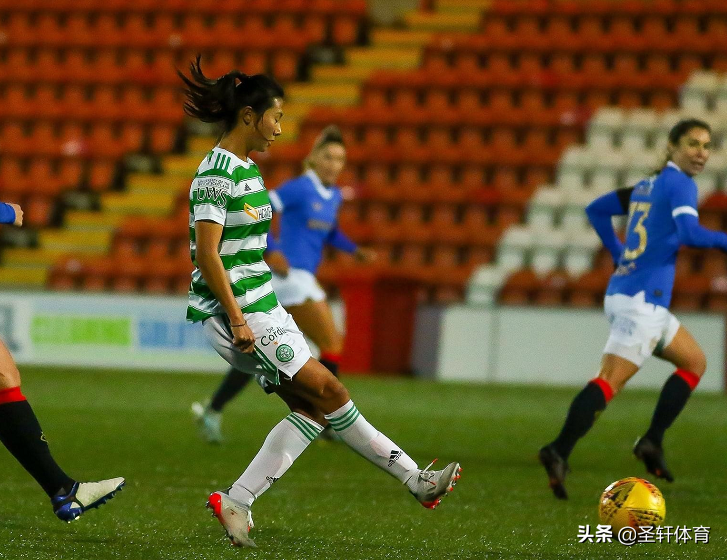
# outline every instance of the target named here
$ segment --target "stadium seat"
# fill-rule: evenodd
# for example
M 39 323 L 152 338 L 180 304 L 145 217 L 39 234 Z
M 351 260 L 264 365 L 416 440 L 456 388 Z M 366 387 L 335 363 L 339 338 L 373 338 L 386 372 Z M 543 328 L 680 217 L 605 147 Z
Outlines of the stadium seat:
M 543 186 L 536 191 L 530 201 L 527 219 L 527 223 L 536 230 L 550 230 L 555 226 L 560 210 L 564 203 L 564 191 L 553 187 Z
M 537 231 L 533 236 L 533 249 L 531 259 L 531 269 L 539 276 L 544 276 L 559 268 L 561 263 L 561 259 L 566 243 L 566 238 L 562 230 L 556 229 L 543 229 Z
M 523 268 L 528 264 L 528 260 L 533 238 L 529 229 L 517 226 L 511 226 L 503 235 L 500 241 L 498 249 L 497 260 L 497 265 L 507 271 L 515 271 Z

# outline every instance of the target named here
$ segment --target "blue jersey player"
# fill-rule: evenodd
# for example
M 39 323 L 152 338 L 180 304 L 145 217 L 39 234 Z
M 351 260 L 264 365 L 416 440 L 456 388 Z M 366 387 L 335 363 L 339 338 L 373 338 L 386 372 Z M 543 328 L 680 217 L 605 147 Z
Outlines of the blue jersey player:
M 37 482 L 50 498 L 54 513 L 62 521 L 71 522 L 89 510 L 97 507 L 112 498 L 124 485 L 125 480 L 121 477 L 94 482 L 79 482 L 67 475 L 55 461 L 51 454 L 47 440 L 32 409 L 20 387 L 21 383 L 20 374 L 10 353 L 4 343 L 0 340 L 0 441 L 25 469 Z M 0 203 L 0 223 L 22 226 L 23 212 L 19 205 Z
M 343 337 L 336 327 L 325 293 L 317 281 L 315 275 L 327 246 L 352 254 L 360 261 L 370 261 L 376 257 L 372 250 L 358 246 L 339 229 L 337 222 L 342 196 L 336 182 L 346 163 L 346 152 L 342 136 L 337 127 L 329 126 L 319 136 L 305 162 L 306 171 L 301 175 L 288 181 L 269 194 L 274 213 L 280 216 L 280 232 L 278 242 L 269 235 L 266 259 L 273 273 L 272 284 L 279 302 L 292 316 L 299 327 L 320 349 L 320 362 L 336 375 L 343 346 Z M 220 426 L 222 408 L 250 381 L 250 376 L 231 368 L 207 407 L 199 403 L 193 403 L 192 409 L 199 423 L 202 437 L 213 444 L 222 440 Z
M 674 480 L 665 463 L 662 445 L 664 433 L 681 411 L 706 369 L 706 357 L 697 342 L 669 311 L 675 272 L 675 262 L 680 245 L 727 250 L 727 234 L 707 229 L 698 224 L 697 187 L 693 177 L 702 171 L 710 154 L 711 144 L 711 128 L 701 120 L 690 119 L 678 122 L 669 133 L 667 162 L 659 172 L 630 188 L 610 193 L 595 200 L 585 209 L 590 221 L 614 259 L 615 269 L 608 286 L 604 306 L 611 328 L 598 375 L 573 400 L 564 425 L 558 437 L 540 450 L 539 457 L 548 474 L 549 484 L 557 498 L 567 499 L 564 482 L 568 467 L 567 460 L 578 439 L 585 435 L 608 402 L 640 368 L 646 359 L 653 354 L 673 364 L 677 369 L 664 385 L 647 432 L 636 442 L 633 453 L 646 464 L 647 471 L 670 482 Z M 613 229 L 611 216 L 629 215 L 625 240 L 622 244 Z

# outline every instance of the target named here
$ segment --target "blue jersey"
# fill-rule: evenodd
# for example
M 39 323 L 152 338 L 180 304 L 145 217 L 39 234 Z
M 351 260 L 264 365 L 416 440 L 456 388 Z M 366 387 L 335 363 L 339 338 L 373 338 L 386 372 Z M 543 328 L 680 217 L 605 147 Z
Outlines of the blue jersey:
M 607 294 L 623 294 L 631 296 L 644 290 L 646 302 L 665 307 L 670 305 L 674 280 L 676 258 L 681 243 L 675 219 L 681 215 L 698 216 L 697 205 L 697 186 L 693 179 L 682 171 L 670 161 L 659 174 L 642 181 L 635 186 L 629 200 L 627 229 L 625 241 L 617 267 L 609 283 Z
M 323 185 L 314 171 L 310 170 L 303 174 L 286 182 L 277 189 L 270 192 L 270 199 L 274 211 L 282 214 L 280 225 L 280 233 L 276 248 L 282 251 L 291 267 L 304 269 L 314 274 L 320 263 L 325 245 L 330 244 L 339 249 L 350 252 L 355 251 L 356 245 L 343 235 L 337 227 L 337 214 L 343 199 L 339 190 L 336 186 L 327 187 Z

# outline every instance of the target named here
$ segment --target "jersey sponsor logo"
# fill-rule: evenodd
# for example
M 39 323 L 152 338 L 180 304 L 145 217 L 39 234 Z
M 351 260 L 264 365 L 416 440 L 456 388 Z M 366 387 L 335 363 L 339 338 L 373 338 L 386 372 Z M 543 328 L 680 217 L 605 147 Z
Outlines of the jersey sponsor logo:
M 656 176 L 652 176 L 637 184 L 634 188 L 634 194 L 642 196 L 650 196 L 652 192 L 654 187 L 654 183 L 656 179 Z
M 392 467 L 399 459 L 402 455 L 402 451 L 400 450 L 392 450 L 390 456 L 388 463 L 388 467 Z
M 311 230 L 315 230 L 327 232 L 331 230 L 333 226 L 333 222 L 328 222 L 323 220 L 309 219 L 307 222 L 307 227 Z
M 243 208 L 244 212 L 255 220 L 259 220 L 259 214 L 258 210 L 247 203 L 245 203 Z
M 245 203 L 243 207 L 243 212 L 252 218 L 256 221 L 261 221 L 268 220 L 272 219 L 272 208 L 268 205 L 256 208 L 247 203 Z
M 226 207 L 231 190 L 231 184 L 229 180 L 215 177 L 205 177 L 195 179 L 194 188 L 194 203 L 210 203 L 222 208 Z
M 286 344 L 281 344 L 276 350 L 276 356 L 279 361 L 285 363 L 290 362 L 294 357 L 294 351 L 290 346 Z

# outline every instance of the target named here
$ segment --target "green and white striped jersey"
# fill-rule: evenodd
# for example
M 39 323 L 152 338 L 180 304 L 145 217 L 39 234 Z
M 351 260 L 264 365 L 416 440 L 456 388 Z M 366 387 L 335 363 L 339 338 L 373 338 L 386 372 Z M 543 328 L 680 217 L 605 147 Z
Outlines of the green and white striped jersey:
M 189 231 L 191 256 L 195 269 L 192 274 L 187 313 L 187 320 L 199 321 L 215 315 L 225 314 L 225 310 L 212 293 L 203 278 L 196 262 L 195 222 L 199 220 L 209 220 L 224 226 L 218 250 L 229 280 L 233 294 L 244 313 L 267 312 L 276 307 L 278 302 L 271 284 L 271 272 L 263 259 L 272 213 L 269 197 L 257 165 L 251 160 L 244 161 L 229 151 L 216 147 L 207 155 L 198 168 L 190 189 Z

